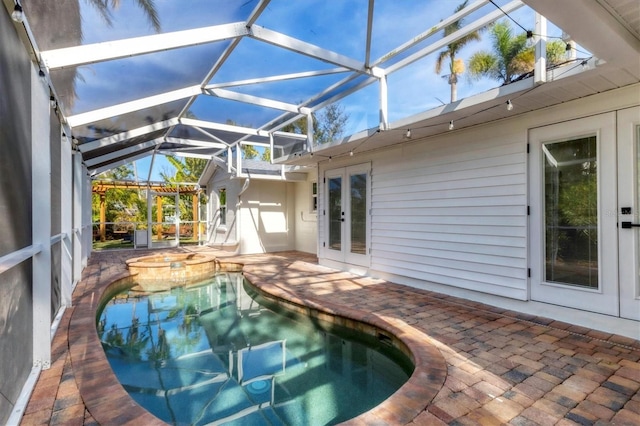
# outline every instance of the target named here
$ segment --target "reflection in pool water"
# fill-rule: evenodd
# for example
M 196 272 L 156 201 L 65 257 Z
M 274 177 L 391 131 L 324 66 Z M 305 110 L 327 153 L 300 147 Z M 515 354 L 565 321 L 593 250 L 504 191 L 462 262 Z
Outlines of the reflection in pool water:
M 105 306 L 98 319 L 98 331 L 111 366 L 123 386 L 137 402 L 162 420 L 174 424 L 263 424 L 318 425 L 334 424 L 356 416 L 376 406 L 399 388 L 409 377 L 411 366 L 407 358 L 398 351 L 367 336 L 358 336 L 345 330 L 330 330 L 316 319 L 289 316 L 271 311 L 269 303 L 251 292 L 240 273 L 219 273 L 209 281 L 153 293 L 139 285 L 114 296 Z

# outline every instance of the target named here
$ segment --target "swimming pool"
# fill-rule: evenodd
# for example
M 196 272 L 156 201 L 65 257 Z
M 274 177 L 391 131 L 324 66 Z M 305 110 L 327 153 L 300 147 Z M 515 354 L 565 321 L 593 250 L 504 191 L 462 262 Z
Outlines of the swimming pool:
M 119 293 L 111 298 L 98 316 L 98 331 L 110 364 L 116 375 L 133 399 L 162 420 L 175 424 L 264 424 L 317 425 L 334 424 L 356 416 L 379 404 L 406 382 L 412 370 L 411 362 L 398 350 L 367 335 L 361 335 L 306 317 L 296 316 L 277 310 L 270 302 L 255 294 L 240 273 L 220 273 L 210 280 L 161 292 L 152 292 L 139 285 Z

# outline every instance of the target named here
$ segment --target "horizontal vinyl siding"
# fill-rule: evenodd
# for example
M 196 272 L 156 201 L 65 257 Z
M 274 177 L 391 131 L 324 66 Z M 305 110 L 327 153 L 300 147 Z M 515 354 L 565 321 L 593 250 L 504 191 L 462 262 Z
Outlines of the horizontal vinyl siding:
M 519 299 L 527 299 L 527 224 L 526 161 L 525 142 L 496 137 L 495 141 L 489 130 L 484 130 L 487 135 L 467 133 L 411 145 L 373 162 L 372 175 L 372 269 L 386 275 L 396 275 Z

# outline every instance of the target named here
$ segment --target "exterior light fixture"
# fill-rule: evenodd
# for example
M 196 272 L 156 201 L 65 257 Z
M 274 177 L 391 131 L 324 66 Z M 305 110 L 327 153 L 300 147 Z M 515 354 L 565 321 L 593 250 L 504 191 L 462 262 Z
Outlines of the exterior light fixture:
M 449 130 L 453 130 L 454 128 L 454 124 L 453 120 L 451 120 L 448 127 Z
M 507 106 L 507 110 L 509 111 L 512 111 L 514 107 L 510 99 L 506 102 Z
M 406 131 L 405 138 L 407 139 L 411 139 L 412 135 L 411 134 L 411 129 L 409 129 Z
M 24 19 L 24 15 L 23 10 L 19 3 L 16 2 L 14 9 L 11 15 L 12 18 L 15 22 L 22 23 Z
M 351 150 L 349 154 L 351 157 L 354 155 L 353 150 Z
M 56 100 L 54 96 L 50 96 L 50 106 L 51 108 L 55 108 L 57 104 Z

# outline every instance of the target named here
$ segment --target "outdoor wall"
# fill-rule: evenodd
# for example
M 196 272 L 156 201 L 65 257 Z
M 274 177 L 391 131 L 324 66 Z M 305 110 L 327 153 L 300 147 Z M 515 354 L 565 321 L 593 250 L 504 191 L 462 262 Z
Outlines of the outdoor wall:
M 526 129 L 512 121 L 451 132 L 436 138 L 414 141 L 369 154 L 365 153 L 320 164 L 320 182 L 326 170 L 371 161 L 371 206 L 370 265 L 366 272 L 371 275 L 418 287 L 424 287 L 430 282 L 519 299 L 527 300 L 527 184 Z M 319 255 L 321 264 L 337 266 L 327 259 L 322 246 Z M 321 220 L 319 230 L 321 246 L 327 225 Z M 322 210 L 326 190 L 322 186 L 320 200 Z
M 527 193 L 526 132 L 506 123 L 486 126 L 467 131 L 452 132 L 437 139 L 406 145 L 373 159 L 372 168 L 372 250 L 371 267 L 378 275 L 395 274 L 414 280 L 427 281 L 524 300 L 527 300 Z
M 295 182 L 295 189 L 295 249 L 295 250 L 317 254 L 317 222 L 318 218 L 317 211 L 313 211 L 312 200 L 312 183 L 317 181 L 316 173 L 309 173 L 308 178 L 306 182 Z
M 211 180 L 207 182 L 207 195 L 209 199 L 208 206 L 208 215 L 209 225 L 207 229 L 206 243 L 215 247 L 233 250 L 237 249 L 236 220 L 236 206 L 238 195 L 241 190 L 243 181 L 239 180 L 231 180 L 229 176 L 226 172 L 218 171 Z M 221 222 L 218 199 L 218 195 L 221 188 L 226 188 L 227 202 L 226 224 L 222 226 Z
M 295 220 L 294 216 L 295 198 L 295 189 L 294 184 L 280 181 L 252 179 L 248 188 L 241 196 L 240 226 L 241 244 L 240 249 L 242 254 L 255 253 L 264 253 L 295 249 Z
M 319 183 L 329 170 L 371 161 L 371 249 L 370 264 L 364 272 L 372 276 L 421 288 L 437 288 L 440 292 L 446 287 L 429 285 L 433 283 L 521 300 L 529 300 L 529 223 L 528 209 L 529 185 L 527 148 L 529 129 L 561 122 L 571 127 L 577 119 L 638 105 L 638 85 L 629 88 L 597 95 L 507 119 L 454 131 L 432 138 L 410 141 L 372 153 L 363 153 L 322 162 L 319 166 Z M 326 220 L 321 216 L 318 229 L 320 263 L 349 270 L 352 265 L 328 259 L 323 244 L 326 239 Z M 326 187 L 321 183 L 319 199 L 320 211 L 324 208 Z
M 2 92 L 0 100 L 0 171 L 0 243 L 0 257 L 32 244 L 31 213 L 32 208 L 31 201 L 31 92 L 30 88 L 31 74 L 30 60 L 15 32 L 13 24 L 8 14 L 3 12 L 0 16 L 0 85 Z M 31 287 L 32 283 L 32 264 L 30 259 L 0 274 L 0 424 L 4 424 L 8 418 L 33 364 L 33 335 Z

